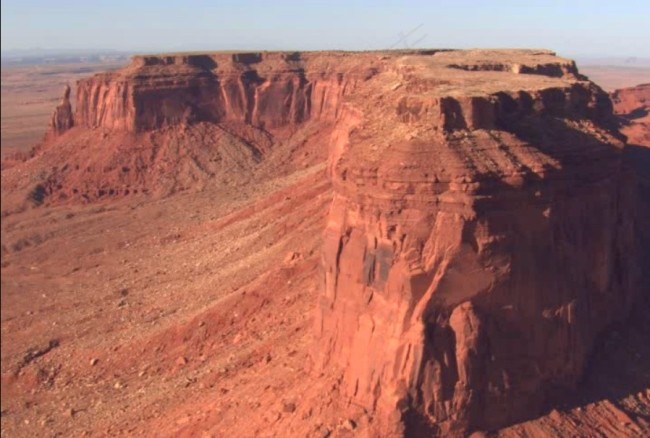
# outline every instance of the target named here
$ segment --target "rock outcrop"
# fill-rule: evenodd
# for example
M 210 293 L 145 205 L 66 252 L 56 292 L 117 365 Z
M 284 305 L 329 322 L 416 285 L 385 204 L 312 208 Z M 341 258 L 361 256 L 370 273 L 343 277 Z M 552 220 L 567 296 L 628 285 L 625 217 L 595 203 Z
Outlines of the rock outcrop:
M 226 122 L 240 122 L 268 130 L 301 123 L 311 119 L 335 120 L 341 98 L 352 90 L 358 80 L 366 79 L 374 74 L 373 63 L 368 56 L 360 56 L 368 62 L 361 62 L 353 55 L 345 53 L 263 53 L 219 54 L 210 55 L 144 56 L 134 57 L 132 64 L 123 70 L 79 81 L 75 119 L 81 125 L 92 128 L 99 127 L 140 132 L 175 125 L 203 121 L 215 123 Z
M 343 391 L 352 403 L 372 412 L 377 435 L 425 436 L 494 429 L 537 415 L 549 399 L 579 383 L 595 339 L 610 324 L 625 317 L 643 289 L 638 262 L 627 251 L 634 239 L 634 218 L 625 213 L 622 165 L 623 137 L 618 133 L 607 94 L 550 53 L 516 52 L 465 52 L 461 69 L 455 52 L 428 56 L 405 56 L 350 97 L 336 130 L 329 164 L 335 192 L 325 236 L 323 259 L 325 282 L 316 323 L 317 337 L 316 360 L 321 369 L 334 366 L 342 370 Z M 377 93 L 376 83 L 382 83 L 384 92 Z
M 630 143 L 640 145 L 650 146 L 650 84 L 641 84 L 633 87 L 615 90 L 611 95 L 616 114 L 622 119 L 622 130 L 627 137 Z
M 72 107 L 70 100 L 70 96 L 71 90 L 69 85 L 66 84 L 61 102 L 56 108 L 52 116 L 50 124 L 50 132 L 56 136 L 61 134 L 73 127 L 74 121 Z
M 611 95 L 612 100 L 614 105 L 615 113 L 621 115 L 633 118 L 636 114 L 638 117 L 647 116 L 650 106 L 650 83 L 649 83 L 627 88 L 615 90 Z

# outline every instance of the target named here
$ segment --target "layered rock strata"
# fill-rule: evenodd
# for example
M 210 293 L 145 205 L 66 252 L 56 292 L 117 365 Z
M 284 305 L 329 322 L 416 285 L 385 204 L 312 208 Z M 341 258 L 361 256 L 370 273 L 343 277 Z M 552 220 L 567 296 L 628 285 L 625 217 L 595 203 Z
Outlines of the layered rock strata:
M 650 83 L 627 88 L 616 90 L 610 95 L 614 104 L 615 112 L 622 119 L 622 131 L 628 138 L 629 143 L 640 145 L 650 146 Z
M 175 125 L 201 121 L 214 122 L 240 122 L 268 130 L 320 118 L 334 120 L 342 97 L 353 89 L 356 81 L 371 76 L 374 72 L 372 62 L 360 62 L 350 53 L 246 53 L 236 54 L 218 53 L 213 54 L 144 56 L 134 57 L 132 63 L 125 69 L 79 81 L 78 86 L 75 119 L 78 124 L 88 127 L 101 127 L 139 132 Z
M 73 127 L 74 123 L 73 113 L 70 98 L 71 89 L 69 85 L 66 84 L 61 102 L 55 109 L 50 122 L 50 130 L 55 136 L 63 133 Z
M 647 117 L 650 109 L 650 83 L 640 84 L 634 87 L 619 89 L 612 92 L 611 96 L 615 109 L 615 113 L 627 117 L 631 119 Z
M 624 318 L 642 290 L 639 266 L 627 251 L 634 239 L 634 218 L 625 213 L 622 163 L 623 138 L 616 130 L 610 101 L 603 91 L 580 75 L 571 63 L 545 52 L 467 52 L 459 69 L 460 51 L 429 56 L 404 56 L 349 98 L 333 138 L 330 167 L 335 193 L 326 231 L 323 258 L 325 285 L 318 309 L 316 361 L 321 368 L 341 368 L 343 391 L 351 402 L 373 413 L 375 431 L 380 436 L 464 433 L 474 430 L 491 430 L 537 415 L 554 395 L 577 385 L 596 337 L 611 323 Z
M 4 182 L 17 199 L 13 204 L 33 199 L 33 193 L 39 193 L 40 204 L 76 201 L 89 202 L 109 198 L 144 194 L 166 195 L 185 190 L 200 190 L 213 183 L 227 184 L 248 179 L 280 142 L 288 152 L 275 165 L 275 169 L 285 169 L 293 165 L 303 167 L 326 159 L 328 138 L 342 101 L 359 83 L 367 80 L 377 73 L 381 56 L 340 52 L 305 53 L 265 53 L 222 53 L 137 56 L 123 69 L 100 74 L 78 81 L 74 113 L 70 101 L 70 90 L 66 90 L 62 103 L 55 110 L 46 141 L 34 149 L 28 165 L 39 178 L 28 178 L 25 172 L 5 175 Z

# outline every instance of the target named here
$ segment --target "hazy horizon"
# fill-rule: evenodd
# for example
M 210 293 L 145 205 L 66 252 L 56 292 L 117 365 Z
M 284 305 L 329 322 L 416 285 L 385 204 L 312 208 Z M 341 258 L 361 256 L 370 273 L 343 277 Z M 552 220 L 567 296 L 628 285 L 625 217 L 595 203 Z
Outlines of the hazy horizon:
M 42 0 L 2 1 L 1 48 L 3 53 L 22 50 L 76 51 L 81 50 L 135 52 L 246 50 L 371 50 L 395 48 L 480 48 L 484 47 L 547 48 L 567 57 L 650 57 L 650 28 L 646 22 L 650 12 L 650 2 L 628 0 L 598 3 L 581 0 L 571 2 L 551 1 L 521 1 L 507 0 L 488 5 L 481 1 L 459 0 L 452 3 L 438 1 L 428 2 L 415 1 L 408 5 L 393 1 L 307 2 L 296 4 L 286 1 L 278 1 L 272 4 L 256 0 L 228 1 L 216 6 L 204 0 L 190 0 L 180 2 L 146 0 L 134 4 L 121 0 L 91 4 L 77 0 L 62 0 L 53 4 Z

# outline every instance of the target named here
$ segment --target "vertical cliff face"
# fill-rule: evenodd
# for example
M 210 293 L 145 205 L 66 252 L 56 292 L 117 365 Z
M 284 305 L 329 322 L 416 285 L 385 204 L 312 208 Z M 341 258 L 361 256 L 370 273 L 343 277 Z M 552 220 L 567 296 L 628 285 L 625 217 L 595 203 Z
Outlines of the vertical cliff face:
M 66 84 L 61 102 L 56 108 L 52 116 L 50 123 L 50 131 L 55 135 L 59 135 L 70 129 L 74 124 L 73 112 L 70 100 L 71 88 Z
M 326 279 L 316 322 L 318 342 L 316 360 L 321 367 L 337 366 L 343 371 L 344 392 L 354 402 L 375 413 L 375 426 L 382 435 L 462 432 L 475 429 L 490 430 L 535 415 L 550 396 L 579 382 L 594 339 L 608 324 L 625 316 L 641 289 L 637 266 L 626 251 L 634 238 L 632 221 L 621 204 L 621 139 L 612 122 L 612 108 L 606 95 L 550 54 L 526 52 L 465 52 L 464 68 L 458 69 L 457 53 L 401 58 L 395 67 L 352 96 L 334 135 L 330 167 L 335 193 L 326 231 L 323 258 Z M 494 68 L 495 63 L 519 68 Z
M 342 97 L 353 90 L 356 82 L 372 73 L 372 65 L 363 63 L 347 68 L 344 58 L 342 64 L 331 63 L 317 54 L 246 53 L 233 54 L 158 56 L 136 57 L 131 65 L 120 72 L 92 77 L 78 83 L 76 118 L 78 123 L 87 127 L 101 127 L 138 132 L 157 129 L 168 126 L 201 121 L 214 122 L 240 122 L 269 130 L 302 123 L 311 119 L 334 120 Z
M 650 146 L 650 83 L 647 84 L 641 84 L 634 87 L 616 90 L 611 95 L 615 108 L 615 113 L 622 119 L 622 131 L 628 138 L 628 142 L 633 144 Z

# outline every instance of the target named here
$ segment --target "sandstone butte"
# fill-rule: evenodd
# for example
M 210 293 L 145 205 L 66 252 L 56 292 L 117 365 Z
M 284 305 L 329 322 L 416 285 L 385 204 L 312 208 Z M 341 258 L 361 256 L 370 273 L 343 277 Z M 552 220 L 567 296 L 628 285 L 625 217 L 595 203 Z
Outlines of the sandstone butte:
M 341 395 L 347 405 L 361 407 L 371 416 L 369 436 L 430 436 L 494 430 L 538 416 L 554 398 L 578 386 L 598 336 L 629 315 L 634 306 L 648 295 L 648 177 L 636 171 L 607 93 L 579 73 L 573 61 L 542 50 L 425 50 L 392 52 L 234 53 L 137 56 L 127 68 L 78 81 L 73 113 L 67 89 L 52 118 L 51 131 L 29 161 L 6 171 L 3 180 L 19 200 L 50 204 L 143 194 L 165 194 L 234 181 L 270 160 L 280 173 L 304 150 L 316 161 L 325 159 L 334 194 L 324 234 L 321 265 L 324 280 L 317 304 L 311 371 L 314 379 L 325 373 L 340 375 Z M 296 155 L 277 157 L 272 153 L 278 142 L 298 143 Z M 38 182 L 33 179 L 34 169 L 44 169 Z M 614 98 L 633 102 L 624 91 Z

